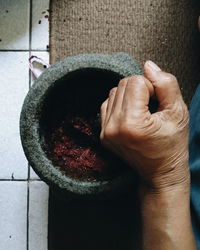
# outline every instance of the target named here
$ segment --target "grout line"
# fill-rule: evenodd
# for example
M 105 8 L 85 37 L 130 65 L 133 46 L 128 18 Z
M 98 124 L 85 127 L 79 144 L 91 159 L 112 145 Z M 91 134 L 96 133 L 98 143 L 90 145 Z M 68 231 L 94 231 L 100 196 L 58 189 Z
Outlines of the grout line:
M 43 181 L 40 179 L 30 179 L 29 181 L 31 182 L 36 181 Z
M 28 176 L 27 180 L 29 181 L 30 179 L 30 164 L 28 162 L 28 174 L 27 172 Z
M 30 181 L 30 164 L 28 164 L 28 171 L 27 188 L 27 233 L 26 238 L 27 244 L 26 246 L 27 250 L 29 250 L 29 204 L 30 200 L 29 202 L 30 196 L 30 185 L 29 187 Z M 30 9 L 29 14 L 29 58 L 31 55 L 31 49 L 32 33 L 32 0 L 29 1 L 30 6 L 29 11 Z M 29 81 L 28 86 L 29 84 L 29 88 L 30 90 L 31 82 L 31 71 L 29 68 Z
M 40 179 L 0 179 L 0 182 L 7 182 L 5 181 L 11 182 L 15 182 L 20 181 L 22 182 L 25 181 L 23 182 L 27 181 L 31 182 L 36 181 L 43 181 Z
M 26 231 L 27 235 L 26 234 L 27 238 L 26 236 L 27 243 L 26 241 L 27 245 L 25 246 L 27 246 L 27 250 L 29 250 L 29 199 L 30 195 L 29 192 L 30 194 L 29 181 L 27 181 L 27 233 Z
M 29 49 L 20 49 L 16 50 L 18 49 L 14 50 L 4 49 L 0 49 L 0 52 L 31 52 L 29 51 L 34 52 L 49 52 L 49 50 L 45 49 L 37 49 L 39 50 L 35 49 L 31 50 L 31 48 Z
M 0 179 L 0 182 L 4 181 L 8 181 L 12 182 L 17 181 L 27 181 L 27 179 Z

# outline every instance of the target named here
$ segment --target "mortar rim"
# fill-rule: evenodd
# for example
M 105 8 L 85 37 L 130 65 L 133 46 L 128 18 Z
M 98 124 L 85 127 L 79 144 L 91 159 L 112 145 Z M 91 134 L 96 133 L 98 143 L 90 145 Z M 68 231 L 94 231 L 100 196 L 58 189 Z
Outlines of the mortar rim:
M 61 173 L 51 162 L 46 156 L 39 142 L 39 118 L 37 118 L 37 112 L 39 112 L 42 101 L 47 90 L 55 84 L 61 78 L 68 73 L 83 68 L 94 68 L 112 71 L 124 77 L 126 77 L 136 73 L 139 74 L 140 72 L 139 66 L 136 64 L 135 68 L 129 68 L 130 62 L 126 63 L 125 59 L 134 60 L 128 55 L 123 53 L 112 55 L 99 54 L 95 53 L 96 54 L 83 54 L 66 58 L 47 69 L 35 82 L 29 91 L 25 99 L 22 109 L 20 119 L 20 132 L 22 144 L 26 157 L 37 174 L 49 184 L 53 184 L 72 193 L 83 194 L 93 194 L 106 192 L 119 187 L 121 181 L 125 180 L 131 184 L 133 180 L 130 171 L 125 171 L 124 176 L 120 176 L 108 181 L 98 181 L 94 182 L 78 181 L 71 178 Z M 126 58 L 122 60 L 118 59 L 120 54 L 121 58 L 123 54 Z M 39 161 L 42 165 L 35 164 Z M 34 154 L 31 152 L 34 151 Z

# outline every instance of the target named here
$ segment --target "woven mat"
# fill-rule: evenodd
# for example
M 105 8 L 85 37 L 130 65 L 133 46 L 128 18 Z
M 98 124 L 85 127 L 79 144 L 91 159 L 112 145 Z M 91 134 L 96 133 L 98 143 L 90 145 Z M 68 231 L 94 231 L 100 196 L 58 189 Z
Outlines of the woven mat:
M 50 38 L 50 59 L 52 63 L 69 56 L 81 53 L 113 53 L 121 51 L 129 53 L 142 64 L 149 59 L 153 60 L 165 70 L 170 72 L 176 75 L 180 83 L 185 100 L 188 104 L 194 91 L 196 85 L 199 80 L 199 64 L 198 60 L 199 56 L 197 20 L 199 12 L 199 7 L 190 0 L 91 0 L 51 0 Z

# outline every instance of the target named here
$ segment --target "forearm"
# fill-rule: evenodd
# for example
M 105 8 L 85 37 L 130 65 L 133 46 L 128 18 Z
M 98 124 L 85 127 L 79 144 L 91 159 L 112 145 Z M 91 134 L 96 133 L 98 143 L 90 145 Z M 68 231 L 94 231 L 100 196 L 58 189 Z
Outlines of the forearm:
M 196 250 L 194 238 L 192 230 L 190 215 L 189 189 L 189 183 L 184 184 L 179 186 L 157 192 L 150 191 L 146 188 L 142 187 L 140 195 L 141 199 L 141 208 L 143 227 L 143 231 L 142 250 Z

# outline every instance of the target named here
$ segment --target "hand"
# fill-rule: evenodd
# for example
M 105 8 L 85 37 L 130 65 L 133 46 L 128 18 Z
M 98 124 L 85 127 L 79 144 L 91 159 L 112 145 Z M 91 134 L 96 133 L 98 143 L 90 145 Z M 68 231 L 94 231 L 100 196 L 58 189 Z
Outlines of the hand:
M 156 65 L 152 61 L 147 61 L 144 66 L 144 76 L 133 76 L 122 79 L 119 83 L 118 87 L 112 89 L 107 100 L 101 105 L 101 124 L 102 128 L 100 136 L 103 145 L 122 157 L 132 167 L 137 171 L 146 185 L 151 187 L 156 190 L 167 188 L 187 182 L 189 182 L 188 159 L 188 111 L 181 94 L 178 83 L 175 77 L 168 73 L 164 72 Z M 152 114 L 150 113 L 148 104 L 151 96 L 158 99 L 159 105 L 157 112 Z

